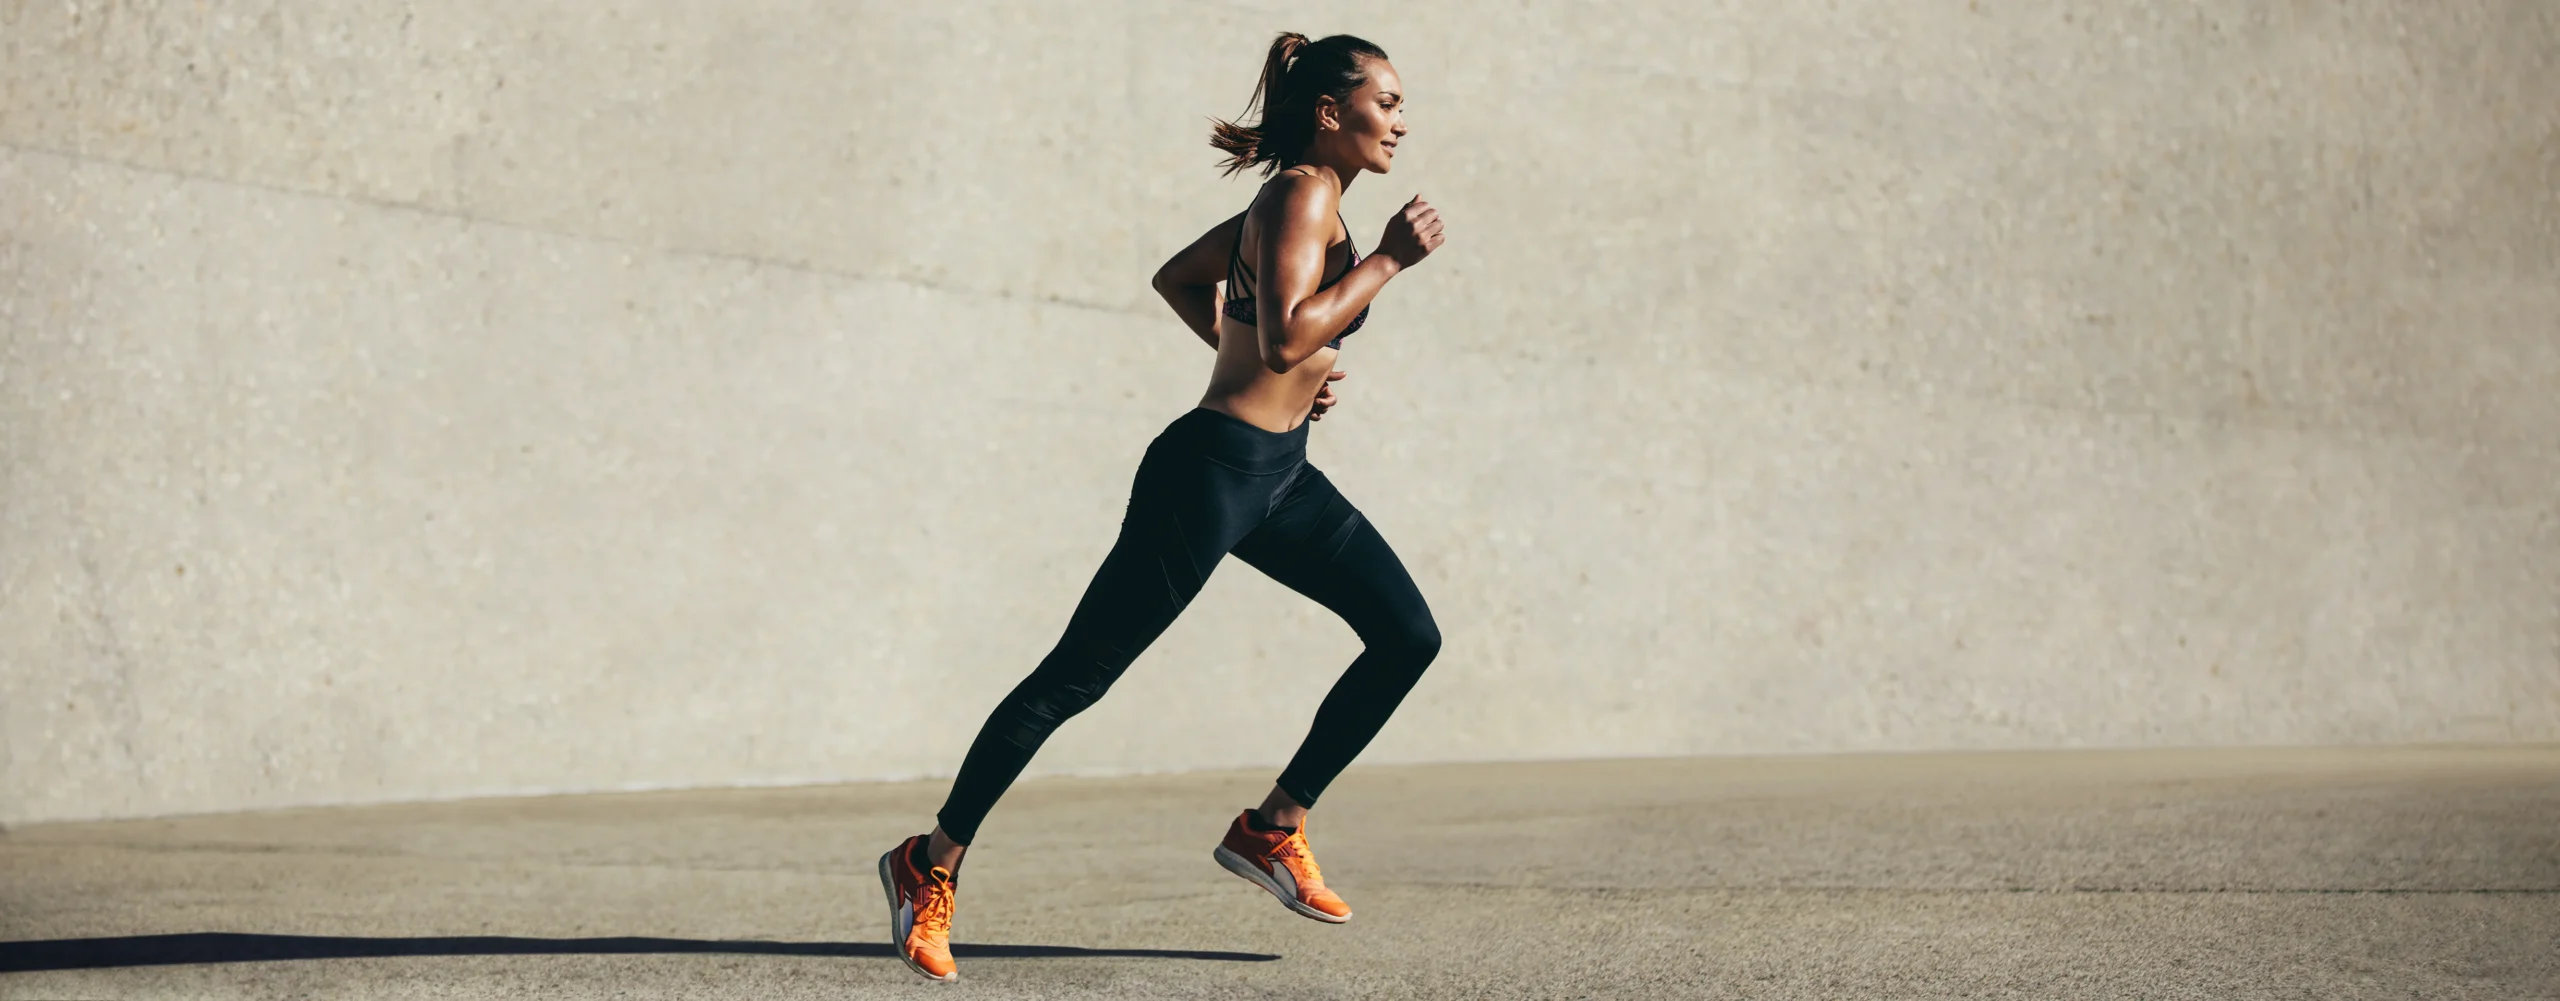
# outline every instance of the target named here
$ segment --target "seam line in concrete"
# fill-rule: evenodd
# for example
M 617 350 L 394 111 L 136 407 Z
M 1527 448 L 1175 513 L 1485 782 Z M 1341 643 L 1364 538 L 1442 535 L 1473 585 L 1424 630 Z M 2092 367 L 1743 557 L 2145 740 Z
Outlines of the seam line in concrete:
M 232 178 L 9 141 L 0 147 L 16 153 L 308 200 L 343 202 L 377 209 L 666 256 L 725 261 L 844 281 L 897 285 L 946 294 L 1008 302 L 1024 302 L 1154 321 L 1156 313 L 1044 293 L 1023 293 L 934 282 L 908 276 L 871 274 L 729 250 L 650 243 L 626 237 L 551 228 L 416 203 L 290 187 Z M 2210 431 L 2268 431 L 2308 435 L 2345 434 L 2422 444 L 2495 447 L 2547 458 L 2560 452 L 2560 444 L 2520 435 L 2456 434 L 2357 423 L 2328 424 L 2306 417 L 2300 410 L 2267 408 L 2274 420 L 2235 419 L 2231 414 L 2174 415 L 2104 406 L 2078 407 L 2010 395 L 1988 394 L 1964 399 L 1986 405 L 2082 419 L 2139 421 L 2152 428 L 2181 427 Z M 1937 403 L 1941 394 L 1890 381 L 1869 383 L 1823 376 L 1784 377 L 1754 368 L 1724 371 L 1721 375 L 1792 388 L 1877 393 L 1928 413 Z M 1644 360 L 1604 362 L 1612 367 L 1645 368 Z M 1463 353 L 1493 358 L 1499 351 L 1461 349 Z
M 1985 394 L 1952 398 L 1990 408 L 2004 408 L 2069 419 L 2084 426 L 2112 421 L 2137 422 L 2156 432 L 2170 428 L 2185 429 L 2192 438 L 2214 433 L 2284 433 L 2316 438 L 2364 439 L 2453 448 L 2478 447 L 2511 450 L 2542 459 L 2560 458 L 2560 440 L 2496 434 L 2447 434 L 2415 428 L 2350 423 L 2328 424 L 2310 418 L 2297 408 L 2261 408 L 2274 419 L 2242 419 L 2226 413 L 2172 414 L 2108 406 L 2073 406 L 2018 396 Z M 1866 383 L 1834 376 L 1783 376 L 1754 368 L 1722 370 L 1715 377 L 1799 390 L 1808 389 L 1867 394 L 1899 401 L 1922 416 L 1937 417 L 1949 395 L 1892 381 Z M 1639 367 L 1636 362 L 1608 362 L 1612 365 Z
M 933 282 L 907 276 L 871 274 L 830 268 L 807 262 L 761 256 L 747 252 L 654 243 L 624 237 L 547 227 L 472 214 L 458 210 L 360 195 L 336 193 L 257 182 L 13 142 L 0 142 L 0 148 L 23 155 L 48 157 L 72 163 L 110 167 L 138 173 L 313 201 L 343 202 L 389 212 L 411 214 L 501 230 L 552 237 L 667 256 L 727 261 L 815 276 L 859 282 L 893 284 L 949 294 L 1012 301 L 1025 301 L 1080 310 L 1152 319 L 1156 315 L 1109 304 L 1049 294 L 1029 294 Z

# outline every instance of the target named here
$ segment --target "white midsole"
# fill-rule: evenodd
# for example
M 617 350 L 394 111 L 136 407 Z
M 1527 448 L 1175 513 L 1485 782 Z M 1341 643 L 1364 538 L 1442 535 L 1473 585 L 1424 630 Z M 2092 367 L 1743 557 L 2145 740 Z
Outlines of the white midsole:
M 1258 865 L 1227 848 L 1222 844 L 1215 849 L 1213 856 L 1221 866 L 1263 888 L 1289 908 L 1300 915 L 1328 923 L 1344 923 L 1351 919 L 1349 915 L 1334 916 L 1304 903 L 1284 888 Z

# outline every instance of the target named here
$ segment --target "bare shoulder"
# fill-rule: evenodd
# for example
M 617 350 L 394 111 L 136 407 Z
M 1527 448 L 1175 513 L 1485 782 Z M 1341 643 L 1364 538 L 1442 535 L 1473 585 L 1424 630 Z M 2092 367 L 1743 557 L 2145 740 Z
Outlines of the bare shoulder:
M 1268 188 L 1257 202 L 1254 214 L 1259 224 L 1273 224 L 1293 228 L 1298 225 L 1322 223 L 1330 230 L 1330 225 L 1339 207 L 1340 192 L 1331 184 L 1311 175 L 1283 171 L 1268 182 Z

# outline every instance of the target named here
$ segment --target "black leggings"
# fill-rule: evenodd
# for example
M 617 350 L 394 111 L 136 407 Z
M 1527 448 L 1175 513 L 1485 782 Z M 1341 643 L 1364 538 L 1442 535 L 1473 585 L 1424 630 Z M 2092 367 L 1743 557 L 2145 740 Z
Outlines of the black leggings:
M 1438 652 L 1441 637 L 1422 596 L 1384 539 L 1305 457 L 1306 423 L 1289 432 L 1270 431 L 1201 407 L 1173 421 L 1149 446 L 1139 466 L 1117 540 L 1079 602 L 1055 648 L 993 711 L 972 744 L 938 820 L 955 843 L 969 844 L 989 810 L 1055 728 L 1099 699 L 1135 658 L 1175 620 L 1228 552 L 1341 616 L 1366 645 L 1320 706 L 1310 733 L 1278 779 L 1278 786 L 1302 806 L 1312 806 L 1332 779 L 1368 744 Z

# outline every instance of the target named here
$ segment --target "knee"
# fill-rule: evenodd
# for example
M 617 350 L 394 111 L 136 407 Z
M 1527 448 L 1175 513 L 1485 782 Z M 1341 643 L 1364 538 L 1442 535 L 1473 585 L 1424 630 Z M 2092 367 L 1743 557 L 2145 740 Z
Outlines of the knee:
M 1427 610 L 1419 610 L 1413 614 L 1399 617 L 1377 635 L 1368 638 L 1367 643 L 1373 648 L 1393 655 L 1399 660 L 1409 664 L 1417 674 L 1435 659 L 1442 646 L 1442 635 L 1433 618 Z
M 1052 729 L 1085 710 L 1099 700 L 1103 690 L 1098 686 L 1055 687 L 1026 697 L 1018 701 L 1019 714 L 1026 724 L 1044 729 Z
M 1071 666 L 1054 657 L 1017 687 L 1002 708 L 1011 723 L 1008 738 L 1025 749 L 1036 749 L 1058 726 L 1095 704 L 1109 690 L 1118 673 L 1107 663 L 1088 662 Z

